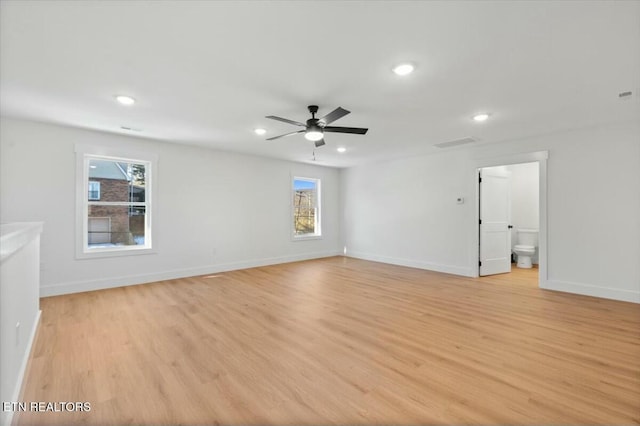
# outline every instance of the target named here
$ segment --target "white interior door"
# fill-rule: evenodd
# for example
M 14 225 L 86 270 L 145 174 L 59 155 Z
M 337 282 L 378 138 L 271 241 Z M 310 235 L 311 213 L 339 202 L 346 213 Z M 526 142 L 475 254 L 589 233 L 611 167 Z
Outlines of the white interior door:
M 511 272 L 511 232 L 510 227 L 511 213 L 510 190 L 510 172 L 492 168 L 480 170 L 480 276 Z

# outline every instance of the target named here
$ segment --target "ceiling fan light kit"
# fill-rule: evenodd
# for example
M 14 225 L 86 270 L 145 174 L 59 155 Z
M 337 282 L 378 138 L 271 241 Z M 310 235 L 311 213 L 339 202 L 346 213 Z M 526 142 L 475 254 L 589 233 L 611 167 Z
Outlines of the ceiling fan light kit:
M 305 133 L 305 137 L 307 140 L 314 141 L 318 141 L 324 137 L 323 132 L 321 127 L 319 126 L 313 125 L 308 127 Z
M 347 110 L 339 107 L 320 119 L 314 118 L 318 110 L 318 105 L 311 105 L 307 107 L 313 118 L 306 120 L 306 124 L 292 120 L 275 116 L 265 116 L 267 118 L 302 127 L 304 127 L 304 129 L 287 133 L 267 139 L 268 140 L 273 140 L 292 135 L 303 133 L 306 139 L 314 142 L 315 146 L 318 147 L 325 145 L 324 138 L 324 133 L 328 132 L 358 134 L 365 135 L 369 129 L 365 128 L 339 127 L 327 125 L 351 113 Z

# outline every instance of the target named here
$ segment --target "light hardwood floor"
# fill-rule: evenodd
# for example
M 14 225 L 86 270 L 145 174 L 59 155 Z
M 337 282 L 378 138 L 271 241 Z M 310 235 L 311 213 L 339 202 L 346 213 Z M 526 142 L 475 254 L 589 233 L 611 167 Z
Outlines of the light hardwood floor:
M 18 424 L 361 424 L 640 424 L 640 307 L 634 304 L 541 290 L 532 285 L 538 271 L 514 270 L 513 274 L 473 279 L 341 257 L 336 257 L 149 284 L 41 299 L 42 319 L 25 388 L 24 401 L 89 401 L 92 409 L 89 413 L 22 413 L 15 419 Z

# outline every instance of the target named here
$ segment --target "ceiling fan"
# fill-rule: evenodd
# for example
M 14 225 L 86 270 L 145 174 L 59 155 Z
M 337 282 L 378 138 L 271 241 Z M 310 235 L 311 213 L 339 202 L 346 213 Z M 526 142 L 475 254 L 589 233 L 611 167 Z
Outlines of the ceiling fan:
M 368 128 L 343 127 L 329 126 L 327 125 L 341 118 L 351 112 L 340 107 L 319 119 L 314 117 L 318 110 L 318 105 L 311 105 L 307 107 L 313 118 L 307 120 L 306 124 L 299 122 L 275 116 L 265 116 L 267 118 L 295 125 L 305 127 L 303 129 L 266 139 L 271 140 L 297 134 L 304 133 L 306 139 L 314 142 L 316 147 L 325 146 L 324 137 L 324 132 L 344 133 L 359 134 L 363 135 L 367 133 Z

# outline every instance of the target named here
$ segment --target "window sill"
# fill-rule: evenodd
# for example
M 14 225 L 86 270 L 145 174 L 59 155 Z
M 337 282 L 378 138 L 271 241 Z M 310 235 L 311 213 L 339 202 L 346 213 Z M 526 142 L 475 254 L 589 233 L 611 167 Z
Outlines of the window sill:
M 321 234 L 311 234 L 307 235 L 293 236 L 292 239 L 294 241 L 299 241 L 314 240 L 318 240 L 323 238 Z
M 101 258 L 118 257 L 140 255 L 157 254 L 157 250 L 152 248 L 140 247 L 132 247 L 128 248 L 98 248 L 85 252 L 86 251 L 76 253 L 76 259 L 80 260 Z

